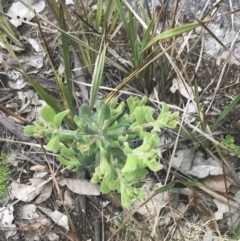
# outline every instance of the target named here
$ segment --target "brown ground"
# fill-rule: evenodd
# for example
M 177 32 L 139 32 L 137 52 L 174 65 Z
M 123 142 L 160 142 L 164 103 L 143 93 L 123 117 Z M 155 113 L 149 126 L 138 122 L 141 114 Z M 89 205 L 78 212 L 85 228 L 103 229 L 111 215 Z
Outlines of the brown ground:
M 77 232 L 78 237 L 82 240 L 102 240 L 101 234 L 103 229 L 105 232 L 105 240 L 116 227 L 111 219 L 115 212 L 121 210 L 118 205 L 109 204 L 106 208 L 102 208 L 102 201 L 106 200 L 106 197 L 84 197 L 80 195 L 73 194 L 74 206 L 69 212 Z M 202 94 L 201 99 L 202 103 L 209 98 L 213 96 L 214 90 L 222 66 L 216 66 L 216 61 L 204 55 L 198 72 L 194 74 L 194 68 L 199 56 L 198 48 L 190 57 L 188 69 L 186 69 L 189 79 L 194 75 L 199 86 L 204 90 L 214 78 L 212 85 Z M 226 68 L 223 82 L 218 92 L 214 101 L 213 106 L 207 116 L 209 124 L 219 115 L 240 91 L 239 79 L 240 75 L 240 66 L 232 65 Z M 0 150 L 1 152 L 12 151 L 16 153 L 20 153 L 31 159 L 33 154 L 29 148 L 23 145 L 2 140 L 19 140 L 15 135 L 4 128 L 0 124 Z M 217 131 L 221 131 L 223 135 L 230 134 L 234 136 L 236 143 L 240 145 L 240 130 L 238 124 L 238 120 L 240 120 L 240 111 L 237 106 L 229 115 L 225 122 L 218 127 Z M 25 171 L 21 174 L 20 183 L 26 183 L 32 177 L 33 173 L 29 170 L 33 163 L 23 160 L 18 162 L 17 166 L 12 168 L 12 175 L 10 181 L 19 179 L 21 169 Z M 51 50 L 54 60 L 58 65 L 61 61 L 61 54 L 59 46 L 56 45 L 57 35 L 47 33 L 46 38 Z M 54 210 L 56 201 L 59 199 L 55 188 L 50 199 L 42 204 Z M 23 26 L 19 30 L 21 35 L 27 36 L 31 35 L 31 37 L 36 38 L 36 31 L 32 31 L 32 27 Z M 66 236 L 62 234 L 61 228 L 56 226 L 51 228 L 51 231 L 58 234 L 61 238 L 60 240 L 66 240 Z M 168 100 L 174 101 L 170 104 L 174 104 L 175 99 L 179 104 L 179 101 L 167 88 L 166 93 Z M 7 93 L 13 93 L 15 97 L 17 90 L 12 90 L 0 89 L 0 99 Z M 26 240 L 27 232 L 19 232 L 18 238 L 12 240 Z M 39 233 L 41 240 L 50 240 L 45 237 L 45 233 L 50 230 L 46 226 L 44 231 Z M 36 159 L 41 159 L 41 164 L 43 164 L 41 153 L 33 157 Z M 48 14 L 48 9 L 43 14 L 48 16 L 48 20 L 52 21 L 51 15 Z M 67 172 L 63 175 L 68 176 L 73 174 Z M 70 233 L 67 235 L 74 237 L 74 234 Z M 50 69 L 47 64 L 45 70 Z M 81 212 L 83 207 L 86 213 Z M 25 51 L 31 51 L 30 48 Z M 218 138 L 222 138 L 221 134 Z M 203 107 L 206 109 L 207 105 Z M 62 213 L 63 211 L 60 207 Z

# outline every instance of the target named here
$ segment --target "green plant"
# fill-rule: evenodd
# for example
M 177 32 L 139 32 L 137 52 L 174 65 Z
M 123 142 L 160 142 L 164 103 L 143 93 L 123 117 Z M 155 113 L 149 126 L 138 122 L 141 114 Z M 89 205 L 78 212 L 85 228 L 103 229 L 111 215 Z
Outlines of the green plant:
M 227 135 L 221 142 L 221 144 L 225 146 L 226 148 L 230 149 L 233 153 L 238 155 L 239 153 L 240 155 L 240 147 L 234 144 L 234 139 L 231 135 Z
M 9 167 L 9 166 L 6 162 L 7 158 L 12 154 L 11 152 L 7 153 L 1 152 L 0 157 L 0 197 L 4 196 L 6 194 L 7 186 L 6 188 L 6 183 L 9 179 L 10 172 Z
M 179 112 L 171 113 L 167 105 L 162 102 L 162 111 L 156 119 L 153 116 L 152 109 L 146 105 L 147 98 L 139 99 L 135 97 L 128 97 L 126 107 L 124 102 L 118 104 L 116 98 L 108 105 L 101 101 L 96 101 L 96 112 L 92 111 L 90 107 L 84 106 L 80 108 L 80 116 L 75 116 L 74 121 L 77 127 L 75 131 L 61 129 L 61 124 L 64 118 L 69 112 L 68 110 L 56 114 L 50 106 L 46 105 L 41 109 L 40 114 L 43 120 L 37 121 L 32 125 L 26 126 L 24 133 L 29 136 L 42 137 L 47 137 L 49 140 L 46 149 L 55 153 L 60 151 L 59 160 L 62 164 L 75 171 L 79 171 L 83 167 L 88 169 L 93 174 L 91 181 L 95 183 L 101 182 L 100 188 L 103 193 L 108 193 L 114 189 L 121 193 L 121 197 L 122 205 L 126 207 L 130 206 L 132 202 L 143 197 L 143 192 L 139 183 L 139 180 L 146 176 L 148 168 L 152 171 L 159 171 L 163 166 L 157 161 L 161 154 L 156 148 L 159 142 L 159 138 L 156 132 L 160 131 L 160 128 L 176 128 Z M 137 137 L 143 142 L 136 148 L 133 142 Z

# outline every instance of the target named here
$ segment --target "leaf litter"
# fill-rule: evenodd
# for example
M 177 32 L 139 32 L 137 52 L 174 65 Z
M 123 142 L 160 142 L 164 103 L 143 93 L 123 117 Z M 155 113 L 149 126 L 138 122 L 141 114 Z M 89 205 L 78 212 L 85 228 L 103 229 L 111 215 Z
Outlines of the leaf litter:
M 40 240 L 39 235 L 44 227 L 56 224 L 66 230 L 69 230 L 68 220 L 65 214 L 60 210 L 46 208 L 44 202 L 48 202 L 54 188 L 52 183 L 49 182 L 40 187 L 37 187 L 45 182 L 44 177 L 49 174 L 40 168 L 34 169 L 32 165 L 29 170 L 35 173 L 32 175 L 44 175 L 40 178 L 25 179 L 25 183 L 12 182 L 9 191 L 12 198 L 16 199 L 29 204 L 19 205 L 13 210 L 13 206 L 3 207 L 1 214 L 3 218 L 6 218 L 5 227 L 15 227 L 13 215 L 13 211 L 17 212 L 20 219 L 24 219 L 30 221 L 26 223 L 20 221 L 18 224 L 26 233 L 26 240 Z M 217 240 L 212 237 L 216 234 L 208 227 L 207 222 L 200 221 L 193 210 L 188 210 L 187 198 L 191 197 L 189 188 L 178 187 L 169 191 L 156 195 L 152 200 L 142 207 L 137 211 L 153 224 L 156 213 L 165 212 L 158 225 L 167 227 L 166 230 L 170 233 L 172 238 L 181 239 L 182 235 L 186 236 L 186 240 L 195 240 L 202 235 L 202 240 Z M 238 200 L 239 192 L 234 193 L 228 192 L 233 185 L 231 180 L 226 180 L 222 166 L 209 156 L 207 159 L 205 154 L 194 147 L 186 148 L 183 144 L 181 149 L 177 150 L 173 159 L 172 168 L 180 173 L 189 175 L 194 177 L 206 184 L 209 188 L 220 192 L 225 195 L 230 194 L 232 199 Z M 71 178 L 58 178 L 58 182 L 63 190 L 65 203 L 69 206 L 73 206 L 76 199 L 76 195 L 89 195 L 89 199 L 93 195 L 100 196 L 99 187 L 83 179 Z M 27 38 L 34 51 L 19 57 L 20 61 L 28 71 L 30 73 L 45 75 L 42 68 L 45 68 L 45 56 L 42 50 L 41 44 L 35 38 Z M 214 211 L 214 218 L 218 221 L 227 220 L 229 228 L 231 225 L 231 220 L 236 223 L 239 218 L 239 210 L 229 210 L 229 205 L 218 200 L 209 198 L 205 193 L 203 196 L 211 205 Z M 29 113 L 36 111 L 37 106 L 42 106 L 32 91 L 29 90 L 25 92 L 17 92 L 20 101 L 16 109 L 30 116 L 29 121 L 33 120 L 35 116 Z M 219 50 L 221 46 L 214 42 L 206 33 L 205 37 L 204 48 L 206 53 L 216 58 L 216 64 L 219 65 L 226 57 L 227 53 L 223 50 Z M 178 78 L 173 79 L 171 89 L 173 95 L 177 90 L 185 99 L 194 98 L 193 91 L 194 87 L 182 82 Z M 7 67 L 4 74 L 13 82 L 8 82 L 10 87 L 16 90 L 25 88 L 26 84 L 19 73 Z M 26 8 L 21 7 L 23 11 L 19 12 L 15 10 L 17 5 L 12 4 L 10 14 L 14 19 L 10 20 L 17 28 L 22 22 L 15 19 L 20 18 L 20 19 L 30 21 L 33 16 Z M 208 27 L 226 44 L 230 43 L 229 35 L 236 32 L 227 32 L 218 25 L 213 26 L 213 24 Z M 156 188 L 162 187 L 162 182 L 156 182 L 154 177 L 151 181 L 144 184 L 144 189 L 147 197 L 153 194 Z M 191 222 L 179 222 L 178 230 L 175 232 L 171 229 L 172 215 L 177 219 L 181 220 L 182 214 L 188 216 Z M 76 81 L 85 82 L 81 71 L 82 65 L 75 60 L 75 67 Z M 34 5 L 34 1 L 32 1 L 32 7 L 37 8 L 36 12 L 41 12 L 45 6 L 40 0 L 38 5 Z M 59 240 L 59 235 L 50 231 L 47 235 L 49 240 Z M 196 113 L 195 105 L 191 103 L 187 110 L 190 116 Z M 84 99 L 88 100 L 88 89 L 80 86 Z M 14 235 L 17 231 L 5 231 L 6 238 Z M 174 214 L 167 210 L 169 203 L 174 209 Z M 132 209 L 137 208 L 144 200 L 135 203 Z M 7 59 L 9 65 L 14 65 L 11 59 Z M 236 46 L 233 51 L 238 54 L 238 47 Z M 166 139 L 173 139 L 167 135 Z M 190 118 L 190 122 L 196 121 Z M 235 214 L 230 218 L 231 213 Z M 70 0 L 68 4 L 73 4 Z M 13 104 L 10 108 L 14 108 Z M 198 91 L 201 91 L 200 86 Z
M 58 179 L 58 182 L 60 186 L 62 186 L 66 185 L 70 191 L 71 190 L 74 193 L 78 194 L 87 195 L 100 195 L 100 190 L 99 185 L 91 183 L 91 182 L 85 179 L 61 178 L 63 179 Z

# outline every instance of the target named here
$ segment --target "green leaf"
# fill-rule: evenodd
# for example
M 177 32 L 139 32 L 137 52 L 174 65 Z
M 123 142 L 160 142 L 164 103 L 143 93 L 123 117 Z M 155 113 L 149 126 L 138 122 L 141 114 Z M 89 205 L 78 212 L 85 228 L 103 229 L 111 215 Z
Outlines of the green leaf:
M 77 130 L 75 133 L 75 140 L 76 140 L 78 144 L 90 144 L 90 139 L 88 138 L 91 138 L 87 135 L 84 135 L 81 131 Z
M 119 121 L 118 126 L 118 128 L 123 127 L 127 128 L 126 129 L 130 127 L 131 123 L 129 119 L 128 120 L 129 116 L 126 115 L 125 117 L 125 115 L 120 118 L 122 119 L 117 121 Z
M 132 129 L 132 132 L 137 134 L 137 135 L 141 137 L 143 132 L 143 127 L 138 125 L 136 126 Z
M 127 156 L 128 155 L 133 153 L 133 150 L 129 147 L 129 143 L 127 142 L 122 143 L 124 144 L 124 152 Z
M 48 123 L 52 123 L 54 122 L 54 118 L 56 114 L 54 110 L 48 105 L 43 106 L 40 110 L 40 114 L 43 120 L 44 120 Z
M 123 173 L 124 178 L 124 182 L 127 183 L 135 183 L 137 182 L 146 176 L 148 172 L 146 171 L 148 170 L 141 168 L 137 168 L 139 169 L 134 170 L 136 171 Z
M 92 142 L 89 146 L 88 153 L 89 156 L 93 154 L 96 154 L 97 147 L 96 142 Z
M 139 107 L 139 106 L 135 108 L 134 112 L 136 119 L 137 123 L 140 125 L 144 124 L 145 122 L 145 113 L 143 107 Z
M 108 194 L 111 190 L 108 185 L 107 183 L 109 183 L 105 180 L 102 180 L 100 187 L 101 192 L 104 194 Z
M 80 108 L 81 116 L 82 120 L 87 124 L 88 124 L 92 123 L 93 119 L 92 121 L 92 112 L 90 107 L 88 106 L 83 106 Z
M 110 117 L 111 119 L 111 123 L 113 123 L 115 121 L 120 121 L 122 120 L 124 116 L 125 104 L 124 102 L 121 102 L 117 107 L 116 109 L 111 109 L 111 113 Z
M 120 134 L 117 139 L 120 144 L 124 143 L 125 142 L 129 139 L 129 136 L 127 135 L 123 136 Z
M 43 122 L 40 120 L 39 121 L 35 121 L 34 124 L 36 127 L 40 127 L 44 128 L 45 127 Z
M 105 180 L 107 179 L 103 180 L 100 186 L 100 190 L 101 190 L 103 194 L 107 194 L 111 192 L 112 191 L 121 189 L 120 188 L 120 181 L 118 180 Z
M 55 115 L 54 120 L 54 124 L 55 128 L 59 129 L 61 126 L 62 122 L 64 118 L 64 117 L 68 115 L 70 111 L 69 110 L 65 110 L 65 111 L 59 113 Z
M 94 172 L 96 173 L 93 173 L 93 175 L 91 179 L 91 183 L 97 183 L 101 181 L 100 176 L 99 177 L 98 173 Z
M 150 123 L 155 121 L 153 117 L 153 114 L 151 109 L 149 108 L 148 108 L 145 113 L 145 118 L 149 123 L 150 121 Z
M 112 180 L 113 175 L 113 171 L 106 157 L 106 156 L 99 154 L 101 155 L 100 158 L 100 162 L 99 166 L 95 169 L 95 171 L 94 175 L 97 175 L 99 179 L 99 180 L 103 180 L 107 179 Z
M 112 180 L 107 182 L 108 185 L 110 190 L 112 191 L 117 190 L 121 189 L 120 188 L 120 180 L 118 179 L 114 180 Z
M 105 128 L 104 123 L 104 122 L 110 118 L 110 110 L 109 106 L 104 103 L 102 103 L 100 110 L 98 114 L 98 119 L 97 121 L 100 127 L 103 129 Z
M 137 166 L 136 161 L 134 156 L 130 154 L 129 155 L 128 153 L 126 162 L 125 164 L 121 171 L 123 173 L 135 171 L 137 168 Z
M 59 140 L 59 134 L 57 133 L 55 133 L 50 140 L 46 147 L 46 150 L 50 151 L 54 153 L 58 152 L 59 148 L 60 141 Z
M 97 135 L 98 134 L 98 130 L 94 130 L 96 129 L 91 126 L 92 125 L 86 124 L 85 128 L 84 128 L 83 132 L 88 135 Z
M 74 121 L 80 131 L 83 131 L 85 127 L 85 123 L 83 122 L 82 118 L 76 115 L 74 117 Z
M 110 119 L 106 119 L 103 123 L 102 127 L 101 125 L 101 130 L 105 132 L 106 130 L 106 128 L 107 130 L 110 123 Z
M 121 183 L 121 201 L 122 205 L 126 208 L 130 207 L 131 204 L 135 201 L 143 198 L 144 197 L 144 193 L 142 189 L 143 188 L 135 188 L 125 184 Z
M 136 150 L 142 150 L 146 152 L 151 151 L 158 145 L 159 141 L 159 137 L 157 135 L 151 134 L 150 135 L 150 139 L 147 135 L 147 137 L 144 137 L 142 145 L 136 148 Z
M 162 169 L 162 165 L 154 160 L 150 161 L 146 163 L 150 170 L 153 170 L 151 171 L 156 172 Z
M 175 113 L 171 115 L 171 120 L 169 120 L 165 126 L 166 127 L 171 129 L 175 129 L 177 126 L 178 121 L 177 120 L 179 116 L 178 113 Z
M 107 129 L 107 131 L 111 131 L 116 129 L 118 126 L 118 122 L 116 121 L 112 122 L 111 124 Z
M 138 106 L 142 106 L 147 107 L 145 105 L 147 102 L 148 98 L 145 96 L 144 96 L 139 100 L 137 101 L 139 101 Z M 136 98 L 137 98 L 137 97 L 136 96 Z
M 27 125 L 29 126 L 26 126 L 24 130 L 24 134 L 27 136 L 32 136 L 42 138 L 44 137 L 46 133 L 45 129 L 46 128 L 39 125 L 35 126 L 31 125 Z
M 113 98 L 110 102 L 109 107 L 110 105 L 110 109 L 115 109 L 118 102 L 118 99 L 117 98 Z
M 112 144 L 103 136 L 100 137 L 101 145 L 103 148 L 103 149 L 107 150 L 106 149 Z
M 121 128 L 117 128 L 114 130 L 107 130 L 105 133 L 106 136 L 110 138 L 117 139 L 118 139 L 118 137 L 123 135 L 126 128 L 124 127 L 119 127 Z
M 164 118 L 165 114 L 169 112 L 169 108 L 167 104 L 164 102 L 162 102 L 162 109 L 157 119 L 160 120 Z
M 65 148 L 61 150 L 61 155 L 62 155 L 69 158 L 70 157 L 75 157 L 76 153 L 75 152 L 72 148 Z
M 96 170 L 94 170 L 95 168 L 95 163 L 94 158 L 95 160 L 95 154 L 89 155 L 84 155 L 80 153 L 77 156 L 77 158 L 79 162 L 83 166 L 86 168 L 86 167 L 92 171 L 92 172 Z
M 61 164 L 62 164 L 68 168 L 69 170 L 80 171 L 82 168 L 82 166 L 78 161 L 76 157 L 73 157 L 69 159 L 67 159 L 64 157 L 60 155 L 59 154 L 58 158 Z
M 138 105 L 140 101 L 139 98 L 131 96 L 127 99 L 127 101 L 128 107 L 130 111 L 130 115 L 131 115 L 133 114 L 135 109 Z
M 36 127 L 33 125 L 27 125 L 24 130 L 24 135 L 29 136 L 34 136 Z

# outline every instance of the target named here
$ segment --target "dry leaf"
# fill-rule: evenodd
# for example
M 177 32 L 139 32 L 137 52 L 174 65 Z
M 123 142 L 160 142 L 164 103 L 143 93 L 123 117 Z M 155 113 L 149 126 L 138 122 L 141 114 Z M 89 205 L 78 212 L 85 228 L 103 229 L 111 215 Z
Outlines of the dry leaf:
M 216 221 L 217 220 L 221 220 L 223 218 L 223 214 L 225 213 L 229 213 L 230 209 L 229 211 L 229 205 L 226 204 L 216 199 L 213 200 L 216 205 L 218 208 L 217 212 L 214 213 Z M 231 214 L 232 213 L 235 211 L 231 210 Z
M 223 60 L 224 62 L 229 56 L 229 51 L 225 50 L 219 42 L 213 38 L 212 37 L 209 33 L 206 33 L 204 37 L 204 51 L 211 57 L 215 57 L 217 61 L 216 62 L 217 65 L 221 65 Z M 230 28 L 222 28 L 222 25 L 218 23 L 209 23 L 208 27 L 221 43 L 226 46 L 232 43 L 233 43 L 233 37 L 237 36 L 236 42 L 238 42 L 240 38 L 238 34 L 234 29 Z M 237 56 L 239 56 L 239 46 L 240 45 L 236 44 L 231 49 L 232 52 Z M 229 63 L 239 65 L 239 61 L 235 58 L 230 56 Z
M 37 206 L 33 204 L 28 204 L 26 205 L 22 205 L 19 207 L 18 208 L 18 216 L 22 219 L 27 219 L 27 220 L 31 219 L 35 219 L 39 217 L 39 214 L 37 212 Z
M 40 193 L 39 195 L 34 202 L 34 203 L 39 204 L 45 201 L 51 196 L 52 190 L 53 187 L 52 182 L 48 182 L 48 183 L 44 185 L 44 187 Z
M 172 82 L 172 87 L 171 85 L 170 90 L 173 94 L 174 93 L 178 90 L 179 90 L 181 95 L 185 97 L 187 99 L 191 98 L 192 99 L 194 98 L 194 94 L 193 92 L 194 88 L 193 86 L 191 87 L 185 82 L 183 82 L 183 80 L 179 78 L 174 78 Z M 201 90 L 201 89 L 199 86 L 198 89 L 199 93 Z
M 62 183 L 58 185 L 67 185 L 67 186 L 72 192 L 83 195 L 92 195 L 96 196 L 100 195 L 100 190 L 99 185 L 90 183 L 88 180 L 84 179 L 79 179 L 65 178 L 60 181 Z
M 39 230 L 43 228 L 44 229 L 45 229 L 40 222 L 34 222 L 36 223 L 32 223 L 32 224 L 21 227 L 21 230 L 25 232 L 31 231 L 34 230 Z
M 25 70 L 29 73 L 37 73 L 39 69 L 43 67 L 44 63 L 44 56 L 42 52 L 34 54 L 29 53 L 29 54 L 23 56 L 19 56 L 18 58 L 21 64 Z M 19 66 L 13 59 L 9 58 L 8 60 L 7 58 L 7 66 L 5 66 L 5 71 L 8 77 L 12 80 L 16 80 L 23 75 L 19 72 L 17 70 L 19 67 Z M 12 66 L 16 68 L 16 70 L 15 69 L 12 69 L 8 66 Z
M 72 198 L 71 193 L 69 190 L 66 190 L 64 193 L 64 201 L 66 205 L 71 206 L 72 206 L 74 202 Z
M 35 16 L 34 12 L 31 11 L 20 2 L 14 2 L 8 11 L 7 14 L 13 18 L 9 21 L 16 27 L 22 25 L 22 22 L 16 19 L 20 19 L 25 21 L 29 21 Z M 45 7 L 45 2 L 43 1 L 37 1 L 37 3 L 33 0 L 23 0 L 23 2 L 30 6 L 30 7 L 38 13 L 40 13 Z
M 189 150 L 181 150 L 177 151 L 175 156 L 173 160 L 173 165 L 171 166 L 179 170 L 184 173 L 197 177 L 201 179 L 205 178 L 208 176 L 215 176 L 223 174 L 223 172 L 222 168 L 217 161 L 216 161 L 212 158 L 205 159 L 204 155 L 201 151 L 197 151 L 196 154 L 193 148 Z
M 157 214 L 162 208 L 166 206 L 167 202 L 168 204 L 169 197 L 167 192 L 163 192 L 156 195 L 148 202 L 143 206 L 139 208 L 137 212 L 149 218 L 150 218 Z M 152 195 L 156 189 L 161 187 L 164 186 L 160 183 L 158 183 L 148 182 L 143 185 L 143 189 L 144 191 L 145 197 L 148 197 Z M 133 203 L 131 209 L 134 209 L 144 202 L 144 199 L 140 200 L 139 200 Z
M 60 237 L 56 234 L 52 232 L 48 232 L 46 235 L 49 241 L 59 241 L 59 239 Z
M 47 170 L 47 167 L 42 165 L 35 165 L 29 168 L 31 169 L 29 170 L 34 171 L 42 171 L 40 172 L 45 171 Z
M 2 226 L 3 227 L 15 228 L 17 226 L 14 224 L 12 224 L 12 222 L 14 218 L 13 214 L 14 210 L 13 206 L 11 205 L 7 207 L 4 207 L 0 208 L 0 230 Z M 15 231 L 4 231 L 5 236 L 7 239 L 12 236 L 17 232 Z
M 202 180 L 201 181 L 209 188 L 214 190 L 218 192 L 226 193 L 231 184 L 231 182 L 223 175 L 220 175 L 216 176 L 211 176 L 207 177 Z M 225 185 L 225 179 L 226 181 L 226 188 Z M 227 191 L 226 189 L 227 187 Z
M 37 186 L 41 184 L 44 180 L 40 179 L 31 179 L 29 180 L 33 183 L 31 185 L 25 184 L 21 184 L 14 182 L 11 184 L 11 188 L 10 192 L 12 196 L 13 196 L 19 200 L 26 202 L 29 202 L 33 200 L 36 196 L 40 194 L 44 187 L 45 186 L 41 186 L 37 188 Z
M 36 52 L 42 52 L 43 48 L 42 47 L 36 40 L 37 39 L 29 38 L 28 39 L 29 43 L 30 43 Z
M 54 211 L 49 210 L 51 209 L 40 207 L 38 207 L 43 213 L 52 219 L 52 221 L 53 221 L 60 226 L 64 228 L 68 231 L 69 231 L 68 219 L 66 215 L 63 214 L 56 210 Z

